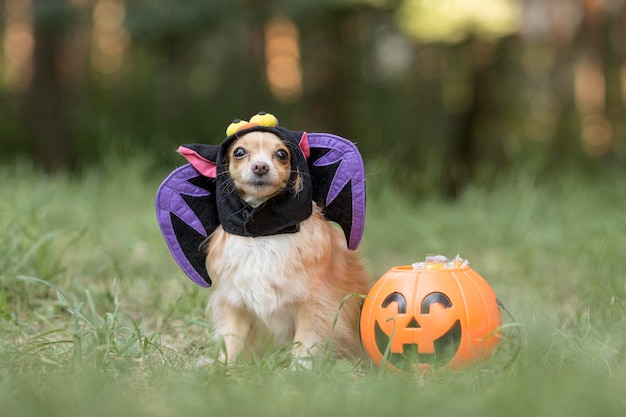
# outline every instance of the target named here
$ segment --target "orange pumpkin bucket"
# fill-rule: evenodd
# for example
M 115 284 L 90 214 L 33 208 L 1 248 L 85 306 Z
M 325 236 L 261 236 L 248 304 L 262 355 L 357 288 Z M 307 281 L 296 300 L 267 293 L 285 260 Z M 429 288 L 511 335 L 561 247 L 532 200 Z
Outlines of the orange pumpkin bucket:
M 485 279 L 464 263 L 444 268 L 431 268 L 427 263 L 418 269 L 410 265 L 393 267 L 382 276 L 371 289 L 363 304 L 360 320 L 360 335 L 363 348 L 377 367 L 383 363 L 388 367 L 398 370 L 417 370 L 424 374 L 431 365 L 435 368 L 447 366 L 452 370 L 470 366 L 476 362 L 488 359 L 498 346 L 501 335 L 499 329 L 502 323 L 501 312 L 494 292 Z

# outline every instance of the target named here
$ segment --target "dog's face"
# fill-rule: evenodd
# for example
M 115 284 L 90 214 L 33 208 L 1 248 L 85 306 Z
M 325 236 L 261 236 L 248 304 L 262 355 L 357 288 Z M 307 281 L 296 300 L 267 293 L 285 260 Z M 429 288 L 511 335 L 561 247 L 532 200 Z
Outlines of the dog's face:
M 230 146 L 226 155 L 226 160 L 229 174 L 242 199 L 252 206 L 258 206 L 284 189 L 288 187 L 291 173 L 291 153 L 283 141 L 272 133 L 255 131 L 246 134 L 234 141 Z

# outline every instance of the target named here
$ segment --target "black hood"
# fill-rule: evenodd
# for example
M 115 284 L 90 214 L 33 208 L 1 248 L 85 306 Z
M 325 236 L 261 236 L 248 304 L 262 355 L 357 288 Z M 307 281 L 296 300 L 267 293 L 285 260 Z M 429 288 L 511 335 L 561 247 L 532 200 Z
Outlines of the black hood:
M 238 132 L 226 138 L 220 146 L 217 154 L 216 197 L 219 220 L 225 231 L 237 235 L 253 237 L 284 233 L 293 233 L 299 230 L 299 223 L 312 215 L 312 186 L 307 161 L 299 145 L 304 132 L 296 132 L 280 127 L 255 126 Z M 226 153 L 233 142 L 240 137 L 253 131 L 260 131 L 273 133 L 281 139 L 288 148 L 291 156 L 291 175 L 288 187 L 278 194 L 257 207 L 252 207 L 241 198 L 238 192 L 232 185 L 227 170 Z M 293 188 L 300 175 L 303 187 L 297 194 Z

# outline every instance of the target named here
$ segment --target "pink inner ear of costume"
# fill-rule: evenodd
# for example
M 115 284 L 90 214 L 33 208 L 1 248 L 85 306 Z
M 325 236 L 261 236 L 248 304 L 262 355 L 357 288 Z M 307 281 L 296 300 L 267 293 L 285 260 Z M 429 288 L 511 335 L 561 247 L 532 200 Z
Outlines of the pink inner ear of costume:
M 303 132 L 302 136 L 299 143 L 299 146 L 303 153 L 305 157 L 305 158 L 309 158 L 310 154 L 310 150 L 307 133 Z
M 201 174 L 206 177 L 216 178 L 216 166 L 215 162 L 209 160 L 203 157 L 195 151 L 191 149 L 181 146 L 178 147 L 177 152 L 187 159 L 188 162 Z

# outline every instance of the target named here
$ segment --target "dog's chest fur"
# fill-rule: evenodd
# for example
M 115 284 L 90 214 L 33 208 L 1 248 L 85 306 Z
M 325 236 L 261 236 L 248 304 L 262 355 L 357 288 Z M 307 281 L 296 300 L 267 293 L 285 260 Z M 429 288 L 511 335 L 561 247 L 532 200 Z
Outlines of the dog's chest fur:
M 226 301 L 230 305 L 247 310 L 267 322 L 282 321 L 279 316 L 283 314 L 293 315 L 292 306 L 307 299 L 323 277 L 324 262 L 330 249 L 329 244 L 319 243 L 328 241 L 328 236 L 320 239 L 325 223 L 316 213 L 301 224 L 300 232 L 252 238 L 229 234 L 218 228 L 211 240 L 207 262 L 207 267 L 214 280 L 214 291 L 212 297 Z
M 293 256 L 288 240 L 284 235 L 268 237 L 247 238 L 231 235 L 224 241 L 223 252 L 225 256 L 221 256 L 211 263 L 210 268 L 215 279 L 215 291 L 224 293 L 232 305 L 239 306 L 245 306 L 260 314 L 265 310 L 271 307 L 280 307 L 302 297 L 307 290 L 288 276 L 298 272 L 291 268 L 288 272 L 285 267 Z

